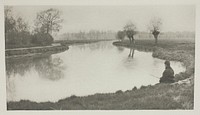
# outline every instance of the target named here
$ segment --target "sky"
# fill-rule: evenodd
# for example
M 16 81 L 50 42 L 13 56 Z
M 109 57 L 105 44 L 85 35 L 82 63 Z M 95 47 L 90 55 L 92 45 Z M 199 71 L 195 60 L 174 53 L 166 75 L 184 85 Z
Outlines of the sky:
M 61 16 L 64 20 L 62 24 L 62 28 L 59 33 L 60 34 L 70 32 L 88 31 L 92 30 L 109 31 L 107 30 L 115 31 L 122 30 L 124 26 L 127 22 L 132 21 L 137 27 L 137 31 L 148 31 L 147 26 L 150 20 L 154 17 L 158 17 L 162 19 L 162 29 L 161 31 L 165 32 L 172 31 L 170 32 L 183 31 L 195 31 L 195 6 L 191 5 L 169 5 L 171 6 L 163 5 L 159 5 L 155 6 L 151 5 L 145 6 L 13 6 L 14 15 L 23 17 L 30 25 L 33 25 L 34 21 L 36 17 L 36 13 L 51 8 L 56 8 L 62 12 Z

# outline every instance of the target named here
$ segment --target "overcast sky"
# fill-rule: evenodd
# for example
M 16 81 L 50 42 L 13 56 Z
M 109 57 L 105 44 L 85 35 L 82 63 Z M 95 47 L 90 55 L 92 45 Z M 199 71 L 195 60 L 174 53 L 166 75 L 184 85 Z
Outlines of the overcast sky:
M 36 13 L 49 8 L 55 8 L 59 9 L 62 13 L 62 17 L 64 20 L 61 31 L 59 33 L 61 34 L 67 32 L 71 32 L 88 31 L 93 29 L 96 30 L 103 30 L 107 31 L 108 30 L 117 31 L 123 29 L 123 27 L 128 21 L 132 21 L 133 22 L 137 25 L 137 29 L 140 31 L 147 31 L 147 26 L 151 18 L 155 17 L 159 17 L 161 18 L 163 23 L 162 30 L 163 32 L 170 31 L 195 31 L 195 7 L 193 6 L 179 6 L 173 5 L 175 6 L 61 6 L 57 7 L 53 6 L 17 6 L 13 7 L 14 14 L 17 16 L 22 16 L 25 20 L 29 22 L 30 25 L 33 24 L 33 21 L 36 17 Z

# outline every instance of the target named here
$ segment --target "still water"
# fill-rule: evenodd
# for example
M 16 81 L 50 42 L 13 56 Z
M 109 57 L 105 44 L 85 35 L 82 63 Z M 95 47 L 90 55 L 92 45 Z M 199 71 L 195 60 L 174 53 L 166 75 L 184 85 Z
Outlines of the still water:
M 118 90 L 126 91 L 131 89 L 135 86 L 139 88 L 140 86 L 153 85 L 159 82 L 159 79 L 155 77 L 161 77 L 162 73 L 164 70 L 164 60 L 157 59 L 152 57 L 152 52 L 139 51 L 135 49 L 131 49 L 120 47 L 113 46 L 111 42 L 100 42 L 96 43 L 80 45 L 74 45 L 69 47 L 69 50 L 61 53 L 50 55 L 43 55 L 39 57 L 26 58 L 22 59 L 6 59 L 7 85 L 7 101 L 12 101 L 29 100 L 39 102 L 51 101 L 54 102 L 72 95 L 81 96 L 91 95 L 97 93 L 112 93 Z M 185 70 L 185 67 L 181 63 L 177 62 L 171 62 L 171 65 L 175 72 L 175 74 Z

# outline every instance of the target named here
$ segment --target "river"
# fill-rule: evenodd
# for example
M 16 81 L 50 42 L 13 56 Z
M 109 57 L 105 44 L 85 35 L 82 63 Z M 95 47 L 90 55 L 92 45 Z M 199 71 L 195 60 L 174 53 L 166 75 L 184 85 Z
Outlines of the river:
M 72 95 L 80 96 L 84 96 L 91 95 L 97 93 L 113 93 L 119 90 L 125 91 L 130 90 L 134 87 L 138 87 L 157 84 L 159 82 L 159 78 L 164 70 L 164 60 L 157 59 L 152 57 L 152 52 L 139 51 L 136 49 L 131 49 L 120 47 L 113 46 L 111 41 L 107 41 L 105 42 L 100 42 L 88 44 L 78 45 L 74 45 L 70 46 L 68 50 L 64 52 L 50 55 L 42 55 L 38 57 L 15 59 L 6 59 L 6 66 L 7 82 L 6 86 L 7 90 L 7 101 L 12 101 L 29 100 L 39 102 L 43 102 L 48 101 L 55 102 L 61 99 L 68 97 Z M 171 65 L 174 70 L 176 74 L 180 72 L 185 71 L 185 67 L 179 62 L 171 62 Z

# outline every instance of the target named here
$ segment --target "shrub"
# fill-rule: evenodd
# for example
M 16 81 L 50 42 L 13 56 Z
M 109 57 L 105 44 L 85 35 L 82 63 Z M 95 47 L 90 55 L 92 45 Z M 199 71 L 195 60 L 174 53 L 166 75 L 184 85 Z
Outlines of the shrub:
M 31 45 L 32 37 L 30 33 L 26 31 L 22 31 L 20 32 L 9 32 L 5 34 L 6 42 L 5 40 L 6 44 L 6 48 L 14 48 L 23 47 Z
M 137 88 L 136 86 L 133 88 L 132 89 L 133 91 L 138 89 Z
M 43 46 L 46 45 L 51 45 L 53 42 L 53 38 L 50 34 L 46 33 L 40 33 L 42 32 L 38 33 L 37 33 L 33 35 L 32 41 L 34 44 L 43 45 Z
M 76 95 L 72 95 L 71 94 L 70 99 L 74 99 L 78 97 Z
M 122 94 L 124 92 L 122 90 L 118 90 L 117 92 L 116 90 L 116 94 Z

